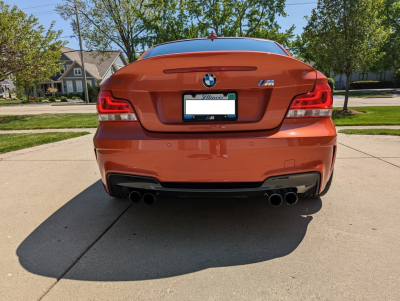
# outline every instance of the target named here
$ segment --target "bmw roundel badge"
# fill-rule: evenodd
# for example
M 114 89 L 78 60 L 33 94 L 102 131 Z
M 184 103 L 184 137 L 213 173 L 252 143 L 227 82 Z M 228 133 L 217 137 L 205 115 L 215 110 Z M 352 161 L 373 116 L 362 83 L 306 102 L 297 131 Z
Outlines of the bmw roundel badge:
M 215 75 L 211 73 L 207 73 L 209 74 L 204 75 L 203 80 L 203 85 L 208 88 L 211 88 L 215 86 L 217 82 L 217 79 Z

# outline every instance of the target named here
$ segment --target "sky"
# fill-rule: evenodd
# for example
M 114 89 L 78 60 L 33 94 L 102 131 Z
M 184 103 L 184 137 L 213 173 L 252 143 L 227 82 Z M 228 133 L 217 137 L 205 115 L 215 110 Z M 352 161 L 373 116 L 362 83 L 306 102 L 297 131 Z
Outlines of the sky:
M 16 5 L 27 14 L 32 14 L 39 19 L 39 22 L 47 28 L 49 27 L 52 21 L 56 21 L 54 29 L 64 31 L 61 35 L 63 40 L 67 40 L 70 42 L 65 46 L 75 49 L 79 49 L 79 40 L 75 37 L 69 37 L 74 34 L 68 21 L 64 21 L 54 10 L 56 5 L 64 2 L 61 0 L 4 0 L 5 4 Z M 311 14 L 311 10 L 317 6 L 317 0 L 287 0 L 285 10 L 288 15 L 286 18 L 278 17 L 278 23 L 284 30 L 289 28 L 294 24 L 296 27 L 295 34 L 301 34 L 306 23 L 304 16 Z

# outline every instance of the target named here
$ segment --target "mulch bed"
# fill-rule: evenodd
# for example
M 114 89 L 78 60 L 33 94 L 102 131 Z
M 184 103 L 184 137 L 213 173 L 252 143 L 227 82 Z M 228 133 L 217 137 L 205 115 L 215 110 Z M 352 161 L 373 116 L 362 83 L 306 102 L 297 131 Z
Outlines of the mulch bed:
M 336 110 L 331 113 L 336 114 L 341 114 L 346 115 L 357 114 L 361 114 L 365 113 L 365 112 L 353 110 L 351 109 L 347 110 Z

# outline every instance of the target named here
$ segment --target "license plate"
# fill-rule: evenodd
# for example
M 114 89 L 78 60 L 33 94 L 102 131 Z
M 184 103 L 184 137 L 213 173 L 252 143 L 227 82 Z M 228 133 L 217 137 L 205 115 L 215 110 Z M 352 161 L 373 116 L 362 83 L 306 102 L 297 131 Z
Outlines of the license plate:
M 183 94 L 183 121 L 216 121 L 220 120 L 228 121 L 237 119 L 237 93 L 233 92 L 228 93 L 215 93 L 193 94 Z

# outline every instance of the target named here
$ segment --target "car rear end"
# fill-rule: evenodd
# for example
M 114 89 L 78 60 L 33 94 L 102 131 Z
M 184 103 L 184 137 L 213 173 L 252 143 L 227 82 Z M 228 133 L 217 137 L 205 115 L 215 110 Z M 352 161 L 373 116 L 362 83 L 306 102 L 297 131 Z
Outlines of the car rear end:
M 98 102 L 99 126 L 94 139 L 95 151 L 103 182 L 109 194 L 119 197 L 126 197 L 133 192 L 140 199 L 139 195 L 151 194 L 190 195 L 283 195 L 289 193 L 304 195 L 319 195 L 332 175 L 336 146 L 336 131 L 331 119 L 332 95 L 325 76 L 308 65 L 293 58 L 275 42 L 252 39 L 218 39 L 211 41 L 204 39 L 176 42 L 153 47 L 139 60 L 118 71 L 102 85 Z

